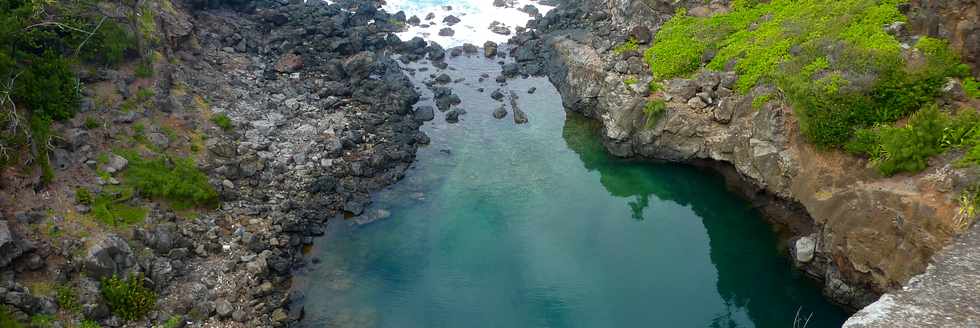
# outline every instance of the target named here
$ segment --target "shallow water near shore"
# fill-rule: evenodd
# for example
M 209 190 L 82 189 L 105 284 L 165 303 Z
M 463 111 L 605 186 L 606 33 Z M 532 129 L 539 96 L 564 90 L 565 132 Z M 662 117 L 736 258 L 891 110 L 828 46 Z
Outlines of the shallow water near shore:
M 467 112 L 457 124 L 446 124 L 441 113 L 423 127 L 433 143 L 419 150 L 417 161 L 403 180 L 377 195 L 367 212 L 387 211 L 389 217 L 362 225 L 353 220 L 330 220 L 326 237 L 319 239 L 310 256 L 319 260 L 298 274 L 294 287 L 305 292 L 305 327 L 793 327 L 794 318 L 812 316 L 807 327 L 839 327 L 847 315 L 821 297 L 818 284 L 803 277 L 781 253 L 774 230 L 749 204 L 726 189 L 723 178 L 705 170 L 680 165 L 639 163 L 613 158 L 604 151 L 592 120 L 563 111 L 559 94 L 545 78 L 515 79 L 500 89 L 506 94 L 513 90 L 531 122 L 516 126 L 510 113 L 500 121 L 490 115 L 499 103 L 488 95 L 498 87 L 493 81 L 476 82 L 481 72 L 496 76 L 500 65 L 476 55 L 448 60 L 451 69 L 444 72 L 466 81 L 452 85 Z M 416 73 L 416 83 L 425 80 L 431 71 Z M 431 105 L 431 100 L 424 100 L 418 105 Z M 421 87 L 424 97 L 432 94 Z

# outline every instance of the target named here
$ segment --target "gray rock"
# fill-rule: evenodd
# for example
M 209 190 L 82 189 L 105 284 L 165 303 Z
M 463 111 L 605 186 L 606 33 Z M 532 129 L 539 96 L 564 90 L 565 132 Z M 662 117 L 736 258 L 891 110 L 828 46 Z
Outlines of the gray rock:
M 220 318 L 225 319 L 231 317 L 234 311 L 234 307 L 232 305 L 228 300 L 224 299 L 219 299 L 215 304 L 216 313 Z
M 0 220 L 0 268 L 4 268 L 17 258 L 23 254 L 24 250 L 19 241 L 9 228 L 7 220 Z
M 421 121 L 430 121 L 434 119 L 434 109 L 430 106 L 421 106 L 415 110 L 414 115 L 414 119 Z
M 87 252 L 82 262 L 84 272 L 90 277 L 97 279 L 108 277 L 115 275 L 122 277 L 126 276 L 136 264 L 135 258 L 131 249 L 125 240 L 114 234 L 109 234 L 104 237 L 93 245 Z
M 695 109 L 703 109 L 705 108 L 709 105 L 703 101 L 701 97 L 699 97 L 695 96 L 688 100 L 687 104 L 692 108 Z
M 491 93 L 491 98 L 495 100 L 500 101 L 504 98 L 504 94 L 498 89 Z
M 457 17 L 453 15 L 447 15 L 443 20 L 443 22 L 447 24 L 448 26 L 452 26 L 460 22 L 461 20 Z
M 155 133 L 150 133 L 146 136 L 148 141 L 159 149 L 164 150 L 168 148 L 170 144 L 170 140 L 168 136 L 162 133 L 154 132 Z
M 436 77 L 435 82 L 441 84 L 447 84 L 451 82 L 453 82 L 452 81 L 451 77 L 447 74 L 444 73 Z
M 697 92 L 697 85 L 693 81 L 686 79 L 674 79 L 669 81 L 668 81 L 666 89 L 667 93 L 672 96 L 682 99 L 689 99 L 692 97 L 694 97 Z
M 505 76 L 509 77 L 513 77 L 519 74 L 519 72 L 520 66 L 516 63 L 508 63 L 502 66 L 502 75 Z
M 795 257 L 796 261 L 803 263 L 808 263 L 813 260 L 815 254 L 816 246 L 816 241 L 815 236 L 805 236 L 800 238 L 794 243 Z
M 446 27 L 448 28 L 442 28 L 438 33 L 438 35 L 443 36 L 454 36 L 455 32 L 452 28 Z
M 501 119 L 505 117 L 507 114 L 507 112 L 504 105 L 502 104 L 492 113 L 493 117 L 497 119 Z
M 633 28 L 630 32 L 630 37 L 635 40 L 639 44 L 648 44 L 652 39 L 653 35 L 651 31 L 648 27 L 640 25 L 642 26 L 637 26 Z
M 452 109 L 446 113 L 445 118 L 446 122 L 451 123 L 456 123 L 459 121 L 460 111 L 456 109 Z
M 128 160 L 118 155 L 114 154 L 109 154 L 108 158 L 108 162 L 103 166 L 103 171 L 112 174 L 121 171 L 126 168 L 128 164 Z

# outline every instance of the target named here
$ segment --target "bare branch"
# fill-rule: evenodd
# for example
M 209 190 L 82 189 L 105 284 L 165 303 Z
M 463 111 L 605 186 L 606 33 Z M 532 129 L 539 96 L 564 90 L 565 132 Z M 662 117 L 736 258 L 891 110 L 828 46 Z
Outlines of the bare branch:
M 89 40 L 101 27 L 107 18 L 106 16 L 103 16 L 99 23 L 98 24 L 91 32 L 87 32 L 88 36 L 83 40 L 76 49 L 75 54 L 77 57 L 83 47 Z

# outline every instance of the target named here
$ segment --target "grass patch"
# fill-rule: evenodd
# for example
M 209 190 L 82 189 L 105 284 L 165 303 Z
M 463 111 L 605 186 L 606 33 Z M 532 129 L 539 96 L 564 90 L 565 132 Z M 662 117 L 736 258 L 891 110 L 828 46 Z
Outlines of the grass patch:
M 48 314 L 36 314 L 30 317 L 30 326 L 36 328 L 45 328 L 52 327 L 55 321 L 55 316 Z
M 90 320 L 84 320 L 80 322 L 79 328 L 102 328 L 97 322 Z
M 752 102 L 752 108 L 756 110 L 757 110 L 761 109 L 764 105 L 768 103 L 773 99 L 773 95 L 772 93 L 768 93 L 768 94 L 761 95 L 754 98 Z
M 101 125 L 98 120 L 94 117 L 89 116 L 85 118 L 83 125 L 87 130 L 92 130 L 97 128 L 101 126 Z
M 233 124 L 231 120 L 227 115 L 223 113 L 212 115 L 211 120 L 212 122 L 223 130 L 225 131 L 229 131 L 233 128 Z
M 785 92 L 787 100 L 794 105 L 804 135 L 817 146 L 838 147 L 850 140 L 856 130 L 880 123 L 889 123 L 906 116 L 934 101 L 947 77 L 961 75 L 964 68 L 945 42 L 930 38 L 922 38 L 915 46 L 915 59 L 905 60 L 900 42 L 885 32 L 884 26 L 907 19 L 896 9 L 901 0 L 773 0 L 766 3 L 747 1 L 736 3 L 734 11 L 709 17 L 691 17 L 682 9 L 658 31 L 654 45 L 646 51 L 645 57 L 656 79 L 665 79 L 689 75 L 704 66 L 714 70 L 735 70 L 739 76 L 735 90 L 744 93 L 762 83 L 772 83 Z
M 638 80 L 636 77 L 632 76 L 625 78 L 624 80 L 624 84 L 627 86 L 632 86 L 640 82 Z
M 142 275 L 137 275 L 125 279 L 121 279 L 117 276 L 102 279 L 100 287 L 101 293 L 112 313 L 126 320 L 132 321 L 141 319 L 151 311 L 155 306 L 157 295 L 151 290 L 144 285 Z
M 148 212 L 145 208 L 126 204 L 133 198 L 135 192 L 133 188 L 125 186 L 121 187 L 117 186 L 107 186 L 99 195 L 94 198 L 91 205 L 91 215 L 98 221 L 107 226 L 116 227 L 126 227 L 144 222 Z
M 660 119 L 666 112 L 667 107 L 665 101 L 657 99 L 657 100 L 648 101 L 644 107 L 643 111 L 646 119 L 645 128 L 649 129 L 653 127 L 658 123 Z
M 621 55 L 627 52 L 639 50 L 639 46 L 637 40 L 633 38 L 629 38 L 627 41 L 614 47 L 612 50 L 616 55 Z
M 167 200 L 176 209 L 184 209 L 199 206 L 212 206 L 217 204 L 218 194 L 208 181 L 208 177 L 202 172 L 190 158 L 166 156 L 162 156 L 158 158 L 144 158 L 134 151 L 118 151 L 117 153 L 129 161 L 129 167 L 122 175 L 124 185 L 131 187 L 144 196 Z

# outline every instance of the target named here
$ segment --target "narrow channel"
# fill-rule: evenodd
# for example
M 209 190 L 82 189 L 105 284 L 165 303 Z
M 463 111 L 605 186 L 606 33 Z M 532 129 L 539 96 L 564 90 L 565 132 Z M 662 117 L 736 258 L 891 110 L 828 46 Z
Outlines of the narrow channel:
M 330 220 L 327 233 L 309 253 L 314 263 L 298 274 L 293 287 L 305 293 L 305 317 L 302 324 L 307 327 L 755 327 L 792 328 L 796 319 L 809 320 L 806 328 L 839 327 L 847 314 L 823 298 L 818 285 L 792 268 L 772 228 L 749 203 L 727 190 L 723 178 L 707 170 L 674 164 L 652 164 L 615 159 L 605 152 L 592 120 L 564 110 L 557 90 L 544 78 L 518 78 L 501 87 L 491 79 L 501 71 L 497 60 L 478 55 L 447 58 L 448 70 L 438 70 L 424 63 L 406 65 L 424 98 L 417 106 L 434 106 L 431 93 L 423 83 L 433 74 L 449 74 L 457 82 L 450 85 L 463 101 L 460 123 L 448 124 L 440 113 L 423 127 L 432 142 L 419 150 L 417 160 L 402 181 L 377 195 L 365 215 L 349 220 Z M 492 100 L 489 94 L 498 88 L 509 98 L 511 90 L 530 121 L 526 124 L 515 124 L 508 99 Z M 495 119 L 491 113 L 503 103 L 509 111 L 504 119 Z M 484 72 L 492 78 L 479 81 Z

